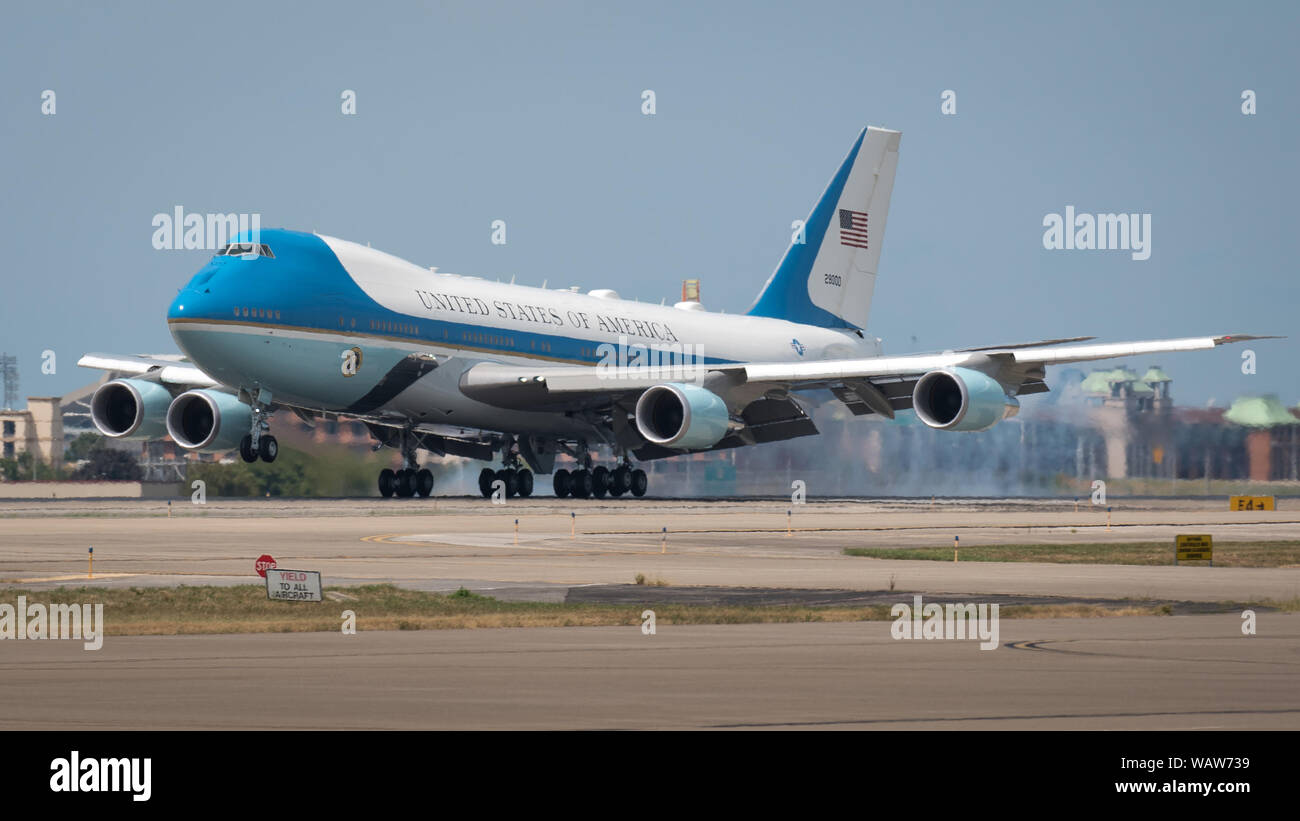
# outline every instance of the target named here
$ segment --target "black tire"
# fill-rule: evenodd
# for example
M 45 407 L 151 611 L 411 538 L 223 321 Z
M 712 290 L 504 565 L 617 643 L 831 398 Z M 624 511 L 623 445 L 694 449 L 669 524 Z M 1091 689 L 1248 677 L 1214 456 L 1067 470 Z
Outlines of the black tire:
M 478 484 L 481 495 L 485 498 L 491 497 L 492 492 L 492 483 L 496 477 L 495 472 L 490 468 L 483 468 L 479 475 Z
M 520 498 L 527 498 L 532 494 L 534 487 L 534 477 L 532 472 L 526 469 L 522 469 L 516 472 L 517 493 Z
M 611 496 L 618 497 L 629 491 L 631 487 L 631 470 L 626 466 L 622 466 L 611 472 L 609 491 Z
M 609 490 L 610 476 L 608 469 L 603 466 L 599 466 L 591 471 L 592 481 L 592 495 L 596 498 L 604 498 L 607 494 Z
M 259 448 L 259 455 L 262 460 L 267 463 L 274 462 L 278 454 L 278 443 L 275 437 L 270 435 L 264 435 L 260 437 Z
M 423 498 L 430 496 L 434 488 L 434 477 L 431 471 L 426 468 L 418 470 L 415 476 L 415 488 L 418 495 Z
M 559 469 L 554 472 L 553 479 L 553 487 L 554 493 L 557 498 L 565 498 L 570 494 L 571 484 L 571 475 L 569 471 L 565 469 Z
M 642 497 L 646 494 L 648 487 L 648 477 L 644 470 L 636 469 L 631 472 L 631 485 L 630 489 L 633 496 L 638 498 Z
M 378 488 L 383 498 L 391 498 L 394 494 L 396 490 L 396 474 L 390 469 L 383 469 L 380 473 L 378 479 Z
M 590 497 L 593 490 L 592 476 L 590 471 L 583 469 L 572 473 L 570 477 L 570 493 L 575 498 L 585 499 Z
M 242 460 L 247 463 L 251 463 L 257 460 L 258 454 L 252 449 L 252 439 L 250 434 L 246 434 L 241 439 L 239 445 L 239 452 Z
M 397 496 L 401 498 L 411 498 L 415 493 L 415 471 L 407 469 L 403 469 L 397 472 L 396 491 Z
M 516 495 L 518 486 L 515 471 L 508 469 L 501 469 L 495 473 L 495 478 L 504 483 L 505 498 L 512 498 Z

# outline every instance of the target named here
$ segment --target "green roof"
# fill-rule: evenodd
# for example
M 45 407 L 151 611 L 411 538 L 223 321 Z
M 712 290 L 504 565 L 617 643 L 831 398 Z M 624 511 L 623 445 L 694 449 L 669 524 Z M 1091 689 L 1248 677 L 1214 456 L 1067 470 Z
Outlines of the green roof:
M 1239 397 L 1225 413 L 1224 418 L 1235 424 L 1252 427 L 1267 428 L 1282 425 L 1292 425 L 1300 423 L 1299 419 L 1284 407 L 1276 395 L 1253 397 Z
M 1114 374 L 1121 372 L 1118 368 L 1117 370 L 1095 370 L 1088 374 L 1081 384 L 1083 392 L 1110 395 L 1110 382 Z
M 1112 384 L 1116 382 L 1131 383 L 1130 388 L 1134 394 L 1149 394 L 1154 392 L 1147 383 L 1145 377 L 1140 379 L 1136 371 L 1121 367 L 1110 370 L 1094 370 L 1081 382 L 1081 389 L 1086 393 L 1110 395 Z
M 1142 377 L 1142 381 L 1148 384 L 1152 384 L 1160 382 L 1170 382 L 1173 380 L 1157 365 L 1152 365 Z

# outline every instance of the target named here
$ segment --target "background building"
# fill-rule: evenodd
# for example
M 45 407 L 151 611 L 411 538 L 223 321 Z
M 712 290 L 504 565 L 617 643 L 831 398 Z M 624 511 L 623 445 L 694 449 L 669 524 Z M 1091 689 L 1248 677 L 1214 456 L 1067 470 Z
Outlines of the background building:
M 1157 364 L 1136 369 L 1121 367 L 1086 372 L 1070 367 L 1052 374 L 1053 392 L 1027 398 L 1019 415 L 979 434 L 932 431 L 907 411 L 890 421 L 874 415 L 854 416 L 828 392 L 814 396 L 813 418 L 823 435 L 740 449 L 704 453 L 643 463 L 654 476 L 656 492 L 666 495 L 790 495 L 793 482 L 803 480 L 810 494 L 825 496 L 932 496 L 1080 495 L 1096 479 L 1128 481 L 1131 493 L 1217 493 L 1213 481 L 1300 482 L 1300 419 L 1275 396 L 1239 397 L 1229 408 L 1176 406 L 1172 376 Z M 38 465 L 33 470 L 64 467 L 66 445 L 83 433 L 96 433 L 89 415 L 89 400 L 99 380 L 64 397 L 29 397 L 26 410 L 0 410 L 0 458 L 13 459 L 30 452 Z M 329 449 L 352 460 L 373 459 L 373 442 L 364 423 L 349 418 L 317 420 L 312 426 L 290 413 L 280 413 L 273 424 L 283 447 L 318 454 Z M 148 482 L 176 484 L 185 480 L 187 467 L 195 462 L 237 461 L 237 454 L 190 454 L 166 439 L 151 442 L 103 440 L 108 446 L 135 454 Z M 439 492 L 475 493 L 480 461 L 420 455 L 439 474 Z
M 23 454 L 31 454 L 36 462 L 58 470 L 62 468 L 66 445 L 64 434 L 60 399 L 56 397 L 28 397 L 26 410 L 0 410 L 0 458 L 16 459 Z

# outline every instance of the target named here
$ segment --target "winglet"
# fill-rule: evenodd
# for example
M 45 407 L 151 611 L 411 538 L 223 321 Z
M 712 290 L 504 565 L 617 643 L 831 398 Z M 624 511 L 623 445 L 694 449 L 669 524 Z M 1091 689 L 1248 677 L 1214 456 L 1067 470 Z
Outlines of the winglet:
M 1285 336 L 1271 335 L 1253 335 L 1235 334 L 1215 337 L 1213 342 L 1217 345 L 1256 340 L 1269 339 L 1282 339 L 1286 338 Z

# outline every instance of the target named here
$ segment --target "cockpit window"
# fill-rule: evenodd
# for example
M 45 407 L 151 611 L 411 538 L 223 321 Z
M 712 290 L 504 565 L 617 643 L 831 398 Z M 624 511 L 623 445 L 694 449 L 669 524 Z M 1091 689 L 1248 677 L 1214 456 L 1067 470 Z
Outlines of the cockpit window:
M 250 254 L 274 259 L 276 257 L 267 244 L 237 243 L 231 243 L 223 247 L 216 252 L 216 256 L 240 256 Z

